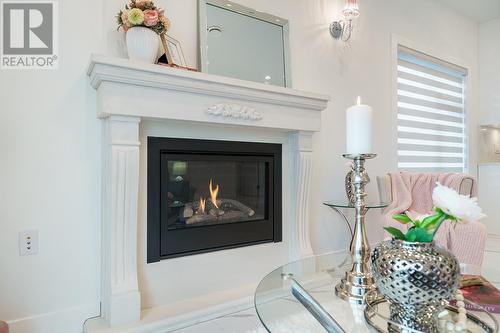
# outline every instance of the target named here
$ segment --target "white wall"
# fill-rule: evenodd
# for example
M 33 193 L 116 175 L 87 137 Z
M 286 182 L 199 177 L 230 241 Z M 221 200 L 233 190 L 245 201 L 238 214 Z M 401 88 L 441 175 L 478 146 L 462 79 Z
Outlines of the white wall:
M 479 163 L 487 163 L 500 162 L 500 128 L 487 127 L 483 127 L 480 132 L 479 149 Z
M 498 210 L 498 194 L 500 187 L 500 163 L 490 162 L 492 163 L 483 163 L 478 166 L 479 178 L 479 188 L 480 190 L 479 203 L 487 217 L 482 221 L 485 225 L 489 234 L 494 235 L 494 239 L 500 237 L 500 224 L 496 217 L 496 213 Z
M 99 51 L 102 39 L 102 0 L 60 1 L 60 69 L 53 71 L 0 71 L 0 153 L 0 319 L 11 321 L 12 332 L 34 332 L 38 333 L 79 332 L 84 319 L 99 314 L 99 282 L 100 156 L 100 125 L 95 115 L 95 95 L 88 82 L 86 68 L 91 52 Z M 39 229 L 39 255 L 20 258 L 18 248 L 18 232 L 27 229 Z
M 500 18 L 483 23 L 479 27 L 479 35 L 478 39 L 479 51 L 480 89 L 480 113 L 481 111 L 480 123 L 485 125 L 494 124 L 500 124 L 500 34 Z
M 480 75 L 479 79 L 480 101 L 480 124 L 485 125 L 500 125 L 500 18 L 480 24 L 478 34 L 478 49 L 479 69 Z M 488 233 L 498 237 L 500 234 L 500 226 L 494 217 L 498 204 L 497 196 L 500 188 L 499 176 L 500 174 L 500 154 L 495 154 L 495 145 L 500 145 L 500 128 L 484 127 L 484 130 L 480 131 L 480 161 L 482 164 L 478 166 L 479 188 L 479 202 L 484 211 L 488 216 L 484 222 L 488 229 Z
M 100 127 L 94 111 L 94 93 L 84 76 L 89 54 L 101 50 L 101 36 L 105 37 L 103 51 L 108 54 L 123 54 L 119 34 L 115 31 L 114 14 L 124 4 L 123 0 L 68 1 L 61 1 L 61 68 L 54 72 L 1 72 L 0 147 L 2 154 L 0 178 L 0 213 L 2 226 L 0 234 L 0 318 L 11 320 L 66 310 L 74 314 L 62 316 L 70 323 L 63 330 L 51 315 L 18 323 L 16 332 L 75 332 L 85 318 L 98 313 L 98 303 L 100 188 Z M 344 198 L 343 181 L 346 170 L 345 161 L 341 156 L 344 149 L 344 110 L 360 95 L 375 108 L 376 115 L 375 148 L 380 156 L 367 164 L 372 178 L 393 169 L 396 164 L 391 76 L 391 33 L 396 33 L 439 54 L 445 54 L 472 64 L 471 73 L 475 76 L 477 59 L 477 25 L 433 1 L 394 0 L 360 1 L 362 14 L 356 25 L 353 38 L 348 44 L 333 40 L 327 30 L 331 20 L 340 13 L 343 0 L 242 0 L 241 3 L 290 19 L 290 28 L 293 84 L 295 88 L 331 94 L 334 100 L 323 114 L 324 131 L 315 136 L 315 161 L 311 217 L 313 225 L 314 248 L 319 252 L 347 247 L 348 241 L 346 233 L 339 219 L 321 203 L 326 200 Z M 174 24 L 170 34 L 181 40 L 190 66 L 197 65 L 196 0 L 159 0 Z M 17 251 L 17 232 L 26 228 L 38 228 L 40 232 L 40 255 L 32 257 L 19 257 Z M 372 240 L 379 238 L 379 230 L 370 212 L 368 223 Z M 477 98 L 473 92 L 470 114 L 475 124 Z M 20 328 L 41 321 L 44 326 Z M 474 150 L 471 162 L 476 162 Z M 158 287 L 165 281 L 157 281 Z

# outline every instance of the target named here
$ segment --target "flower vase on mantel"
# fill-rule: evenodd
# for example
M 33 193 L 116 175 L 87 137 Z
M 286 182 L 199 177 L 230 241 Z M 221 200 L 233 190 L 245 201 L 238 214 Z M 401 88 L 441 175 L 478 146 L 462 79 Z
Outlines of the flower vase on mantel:
M 476 222 L 485 216 L 477 204 L 477 199 L 466 196 L 460 195 L 455 191 L 438 183 L 433 192 L 434 214 L 413 217 L 408 213 L 393 215 L 394 219 L 403 224 L 410 226 L 405 234 L 399 229 L 391 227 L 385 228 L 394 238 L 381 243 L 374 249 L 371 259 L 373 273 L 378 289 L 390 303 L 390 321 L 407 329 L 423 332 L 434 333 L 438 332 L 438 315 L 454 294 L 459 285 L 460 277 L 460 266 L 454 255 L 445 249 L 435 246 L 433 240 L 436 233 L 443 222 L 447 220 L 458 223 Z M 401 328 L 389 323 L 389 332 L 400 332 Z
M 152 64 L 156 62 L 158 53 L 158 49 L 160 44 L 159 37 L 154 31 L 148 28 L 142 27 L 133 27 L 128 29 L 126 33 L 126 41 L 128 56 L 131 60 L 146 62 Z
M 125 6 L 125 10 L 119 11 L 116 17 L 119 28 L 126 32 L 126 40 L 128 55 L 129 59 L 154 64 L 157 59 L 158 51 L 160 44 L 160 37 L 166 33 L 170 26 L 170 21 L 165 15 L 164 10 L 155 6 L 152 0 L 131 0 L 131 2 Z

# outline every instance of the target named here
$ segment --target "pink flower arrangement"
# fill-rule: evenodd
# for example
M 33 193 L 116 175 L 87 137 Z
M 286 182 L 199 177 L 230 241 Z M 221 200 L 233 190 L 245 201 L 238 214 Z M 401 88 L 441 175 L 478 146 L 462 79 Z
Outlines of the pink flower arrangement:
M 145 10 L 144 13 L 144 23 L 147 27 L 151 27 L 157 25 L 159 21 L 159 15 L 158 11 L 152 10 Z
M 118 28 L 126 32 L 130 27 L 140 26 L 150 28 L 158 34 L 161 35 L 167 32 L 171 25 L 170 20 L 166 17 L 163 9 L 156 7 L 152 0 L 132 0 L 129 4 L 125 6 L 125 10 L 120 10 L 116 17 L 117 20 Z
M 136 0 L 135 3 L 135 8 L 139 8 L 139 9 L 143 10 L 145 9 L 147 5 L 152 4 L 152 1 L 150 0 Z

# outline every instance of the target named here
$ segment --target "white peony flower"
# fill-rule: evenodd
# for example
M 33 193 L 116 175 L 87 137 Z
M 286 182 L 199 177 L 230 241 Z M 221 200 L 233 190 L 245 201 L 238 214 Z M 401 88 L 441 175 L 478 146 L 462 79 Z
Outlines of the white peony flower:
M 477 205 L 477 198 L 470 198 L 469 196 L 461 195 L 454 190 L 450 188 L 437 183 L 437 185 L 434 189 L 432 197 L 435 206 L 447 214 L 455 218 L 460 222 L 475 222 L 487 216 L 482 213 L 482 209 Z

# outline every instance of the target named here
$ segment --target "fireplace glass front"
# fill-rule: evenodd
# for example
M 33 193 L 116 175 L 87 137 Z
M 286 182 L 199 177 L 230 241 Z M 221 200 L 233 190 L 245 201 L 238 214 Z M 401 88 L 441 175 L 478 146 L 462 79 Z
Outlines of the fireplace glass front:
M 248 157 L 235 156 L 175 155 L 166 154 L 165 157 L 167 185 L 163 188 L 167 202 L 166 213 L 168 217 L 167 226 L 168 230 L 184 228 L 262 220 L 267 218 L 268 214 L 267 200 L 269 172 L 269 165 L 273 161 L 262 161 L 262 157 L 253 161 Z
M 175 257 L 267 242 L 281 241 L 281 145 L 255 143 L 159 138 L 149 137 L 148 142 L 148 262 Z

